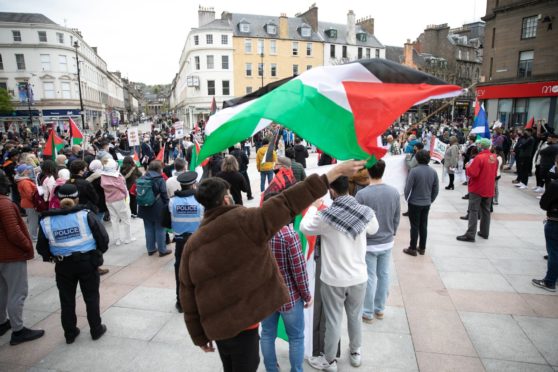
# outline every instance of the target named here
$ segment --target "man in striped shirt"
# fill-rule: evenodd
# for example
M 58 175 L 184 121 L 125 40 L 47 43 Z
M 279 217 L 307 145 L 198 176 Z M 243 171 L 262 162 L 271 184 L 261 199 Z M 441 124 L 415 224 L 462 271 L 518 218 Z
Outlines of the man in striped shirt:
M 303 371 L 304 349 L 304 317 L 303 310 L 312 304 L 312 298 L 309 288 L 306 261 L 302 252 L 300 239 L 291 226 L 285 226 L 270 240 L 269 244 L 290 294 L 290 301 L 286 303 L 277 311 L 262 321 L 261 344 L 261 349 L 264 360 L 266 371 L 278 371 L 278 367 L 275 349 L 275 340 L 277 336 L 277 326 L 280 314 L 283 319 L 289 342 L 289 358 L 291 366 L 291 371 Z

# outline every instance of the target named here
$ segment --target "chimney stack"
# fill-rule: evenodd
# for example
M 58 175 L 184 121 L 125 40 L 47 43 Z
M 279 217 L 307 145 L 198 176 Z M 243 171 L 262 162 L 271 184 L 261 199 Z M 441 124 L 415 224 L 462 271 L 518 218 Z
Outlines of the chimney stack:
M 314 2 L 307 11 L 301 14 L 297 15 L 300 19 L 301 18 L 307 23 L 311 26 L 312 32 L 317 32 L 318 30 L 318 8 Z
M 280 17 L 279 18 L 279 35 L 281 39 L 288 39 L 288 19 L 286 15 L 286 13 L 281 13 Z
M 350 9 L 347 15 L 347 40 L 348 44 L 356 44 L 356 30 L 355 17 L 355 13 L 351 10 Z
M 358 25 L 365 31 L 369 34 L 374 35 L 374 20 L 371 16 L 367 16 L 357 21 L 357 25 Z
M 215 11 L 213 7 L 202 7 L 200 4 L 198 12 L 198 27 L 201 27 L 215 20 Z

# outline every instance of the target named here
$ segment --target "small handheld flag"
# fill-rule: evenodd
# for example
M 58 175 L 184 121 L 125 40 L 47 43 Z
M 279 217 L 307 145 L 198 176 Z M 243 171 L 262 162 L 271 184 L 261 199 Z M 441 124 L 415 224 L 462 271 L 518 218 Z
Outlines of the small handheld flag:
M 83 140 L 83 135 L 76 124 L 72 119 L 73 118 L 69 118 L 70 139 L 70 144 L 73 145 L 78 145 L 82 144 Z

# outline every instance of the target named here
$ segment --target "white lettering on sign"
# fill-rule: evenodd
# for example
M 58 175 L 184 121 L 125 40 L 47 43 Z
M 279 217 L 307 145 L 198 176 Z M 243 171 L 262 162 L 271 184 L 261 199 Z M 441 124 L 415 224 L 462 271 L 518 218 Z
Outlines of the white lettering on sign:
M 65 229 L 57 230 L 56 230 L 52 233 L 54 233 L 54 237 L 57 241 L 69 239 L 74 237 L 78 237 L 80 236 L 80 232 L 79 227 L 73 227 Z
M 542 87 L 542 94 L 545 94 L 558 93 L 558 85 L 546 85 Z

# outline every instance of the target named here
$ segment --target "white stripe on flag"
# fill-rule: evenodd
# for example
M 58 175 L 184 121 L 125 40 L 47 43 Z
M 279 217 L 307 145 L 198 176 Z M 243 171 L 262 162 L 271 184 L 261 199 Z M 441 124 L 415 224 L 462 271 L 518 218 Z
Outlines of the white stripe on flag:
M 236 106 L 231 107 L 224 110 L 217 111 L 214 115 L 210 116 L 205 129 L 205 135 L 208 136 L 217 129 L 223 124 L 230 120 L 230 118 L 237 114 L 251 105 L 257 101 L 255 99 Z

